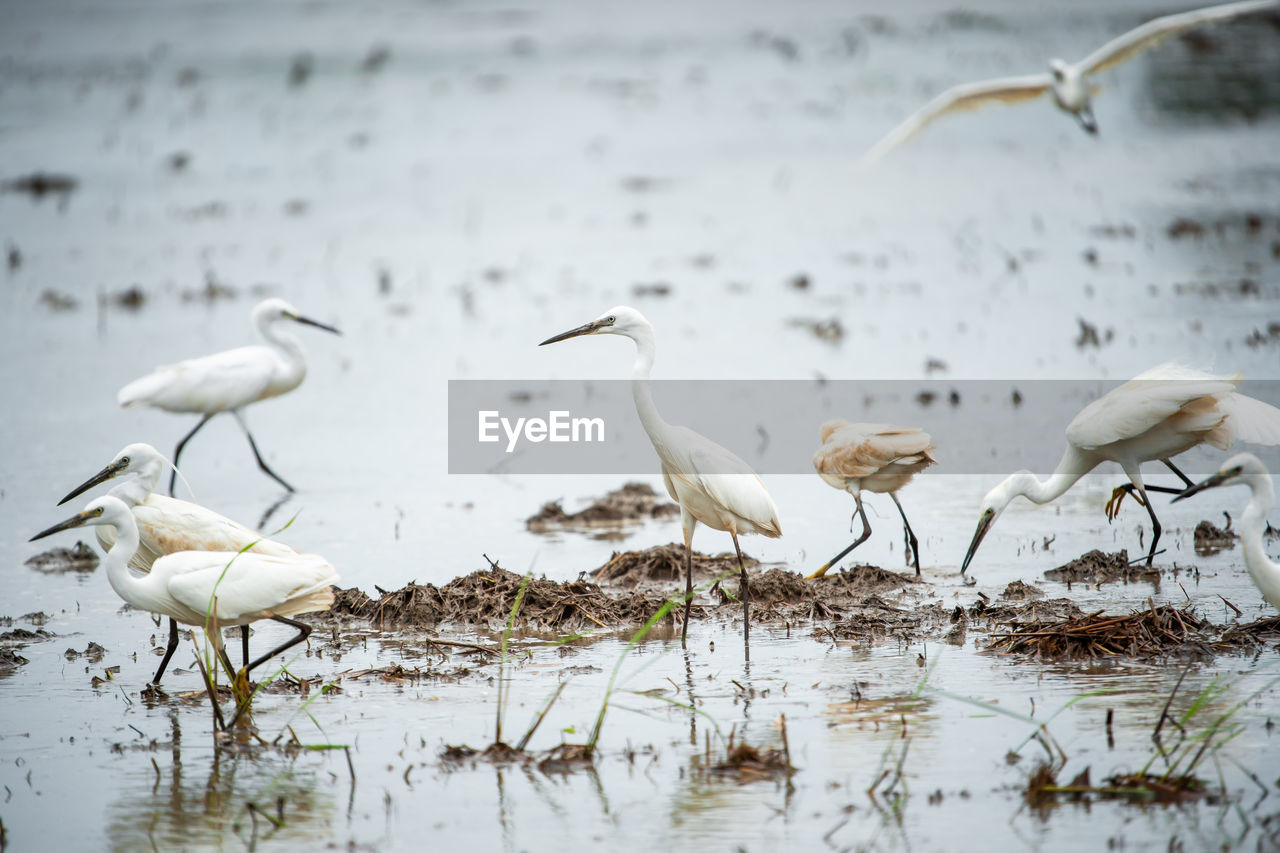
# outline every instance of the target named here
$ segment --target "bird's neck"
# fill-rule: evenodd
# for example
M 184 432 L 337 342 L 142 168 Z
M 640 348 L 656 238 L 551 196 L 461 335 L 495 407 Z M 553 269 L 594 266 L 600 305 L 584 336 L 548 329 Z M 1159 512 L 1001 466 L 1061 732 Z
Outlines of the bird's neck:
M 1273 606 L 1280 608 L 1280 567 L 1272 563 L 1265 552 L 1264 537 L 1267 515 L 1274 503 L 1274 491 L 1270 474 L 1255 475 L 1249 478 L 1252 497 L 1240 520 L 1240 536 L 1245 564 L 1254 583 Z
M 145 502 L 155 490 L 159 479 L 159 469 L 154 472 L 141 472 L 137 475 L 129 478 L 110 490 L 108 494 L 118 498 L 131 508 L 139 505 Z
M 637 355 L 632 374 L 632 385 L 633 397 L 640 420 L 651 440 L 657 442 L 662 434 L 670 427 L 661 417 L 653 400 L 650 384 L 650 374 L 655 355 L 655 343 L 652 329 L 639 329 L 634 338 L 637 348 Z
M 263 320 L 256 323 L 257 331 L 262 340 L 283 355 L 287 362 L 294 367 L 300 366 L 305 372 L 305 361 L 304 352 L 300 343 L 294 336 L 283 330 L 278 322 L 270 322 Z
M 1017 492 L 1039 505 L 1053 501 L 1067 491 L 1097 463 L 1090 464 L 1073 446 L 1069 445 L 1055 470 L 1046 480 L 1042 481 L 1029 472 L 1025 472 L 1019 482 Z
M 129 573 L 128 564 L 139 547 L 140 539 L 138 527 L 130 511 L 127 519 L 112 525 L 116 531 L 116 541 L 108 551 L 104 560 L 109 583 L 118 596 L 132 603 L 134 597 L 128 594 L 140 581 Z

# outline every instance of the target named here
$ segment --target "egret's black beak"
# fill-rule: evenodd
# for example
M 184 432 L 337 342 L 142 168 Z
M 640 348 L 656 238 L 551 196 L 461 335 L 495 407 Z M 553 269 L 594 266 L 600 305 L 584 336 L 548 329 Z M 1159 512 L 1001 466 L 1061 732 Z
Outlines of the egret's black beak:
M 73 498 L 98 485 L 117 476 L 126 468 L 128 463 L 122 459 L 109 464 L 96 474 L 69 493 L 58 502 L 59 507 Z
M 82 526 L 89 519 L 95 517 L 93 512 L 80 512 L 74 516 L 47 529 L 39 533 L 32 537 L 28 541 L 33 542 L 58 532 L 69 529 Z
M 575 337 L 585 335 L 592 334 L 609 325 L 608 320 L 596 320 L 554 336 L 545 340 L 538 345 L 541 346 L 565 340 Z
M 335 327 L 322 323 L 300 315 L 290 315 L 290 318 L 299 323 L 307 325 L 341 336 L 342 333 Z
M 980 544 L 991 527 L 995 517 L 995 510 L 988 509 L 982 514 L 962 564 L 961 574 L 964 575 Z
M 1098 125 L 1090 107 L 1087 106 L 1083 109 L 1075 114 L 1080 124 L 1085 131 L 1091 135 L 1098 135 Z
M 1172 502 L 1176 502 L 1194 495 L 1202 491 L 1222 485 L 1226 482 L 1240 473 L 1241 469 L 1236 468 L 1220 471 L 1197 484 L 1191 486 L 1173 498 Z

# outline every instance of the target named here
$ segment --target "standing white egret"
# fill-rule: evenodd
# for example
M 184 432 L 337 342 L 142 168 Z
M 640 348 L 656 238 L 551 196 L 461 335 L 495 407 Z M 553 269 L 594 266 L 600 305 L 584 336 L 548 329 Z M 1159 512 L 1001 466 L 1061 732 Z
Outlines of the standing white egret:
M 656 351 L 653 326 L 634 308 L 619 305 L 591 322 L 542 341 L 541 346 L 584 335 L 611 334 L 630 338 L 636 344 L 637 354 L 632 373 L 633 398 L 641 421 L 659 457 L 667 491 L 681 508 L 686 564 L 686 597 L 681 645 L 685 646 L 692 598 L 692 538 L 697 522 L 731 534 L 739 562 L 744 620 L 744 651 L 749 661 L 749 584 L 738 541 L 738 533 L 755 533 L 774 538 L 782 535 L 775 505 L 757 474 L 737 455 L 688 428 L 667 424 L 660 416 L 652 398 L 649 379 Z
M 1192 482 L 1172 463 L 1171 458 L 1204 442 L 1223 451 L 1237 440 L 1270 445 L 1280 444 L 1280 409 L 1235 392 L 1239 377 L 1220 377 L 1174 364 L 1165 364 L 1148 370 L 1086 406 L 1066 428 L 1067 448 L 1054 473 L 1043 483 L 1027 470 L 1017 471 L 985 495 L 979 521 L 960 571 L 963 575 L 991 525 L 1014 497 L 1021 495 L 1038 504 L 1049 503 L 1064 493 L 1084 475 L 1104 461 L 1118 462 L 1131 482 L 1115 489 L 1105 509 L 1109 520 L 1115 518 L 1125 495 L 1137 491 L 1137 500 L 1145 506 L 1152 522 L 1153 536 L 1146 564 L 1151 565 L 1162 529 L 1146 492 L 1181 493 L 1181 488 L 1143 485 L 1140 463 L 1159 459 L 1189 487 Z
M 1087 77 L 1117 65 L 1156 45 L 1167 37 L 1191 28 L 1252 13 L 1280 7 L 1280 0 L 1247 0 L 1203 8 L 1153 19 L 1113 39 L 1074 64 L 1057 58 L 1050 60 L 1048 73 L 994 79 L 957 85 L 941 93 L 905 120 L 867 152 L 860 161 L 864 165 L 870 164 L 911 137 L 936 118 L 953 111 L 978 109 L 996 102 L 1017 103 L 1038 98 L 1051 91 L 1056 106 L 1077 118 L 1083 128 L 1092 135 L 1098 132 L 1091 106 L 1091 85 Z
M 154 447 L 145 443 L 134 443 L 125 447 L 99 472 L 66 495 L 59 506 L 99 484 L 118 477 L 127 477 L 108 492 L 131 509 L 139 530 L 139 545 L 127 565 L 142 572 L 149 572 L 155 560 L 167 554 L 187 551 L 239 552 L 244 550 L 281 557 L 297 556 L 295 550 L 199 505 L 154 493 L 168 463 Z M 171 618 L 168 645 L 152 683 L 158 685 L 179 641 L 177 623 Z M 110 549 L 116 540 L 115 528 L 109 525 L 97 525 L 96 536 L 104 551 Z M 243 663 L 249 663 L 249 627 L 241 625 Z
M 332 585 L 341 579 L 334 568 L 319 555 L 303 554 L 281 557 L 251 553 L 187 551 L 168 554 L 155 560 L 148 574 L 136 576 L 127 564 L 140 545 L 139 528 L 129 507 L 120 499 L 107 494 L 92 501 L 80 513 L 33 536 L 32 542 L 63 530 L 90 525 L 110 525 L 116 529 L 116 540 L 104 559 L 108 579 L 115 593 L 133 607 L 166 616 L 181 623 L 203 628 L 228 670 L 234 672 L 223 646 L 220 628 L 271 619 L 296 628 L 299 634 L 243 667 L 246 674 L 270 658 L 307 639 L 312 627 L 289 616 L 330 608 L 333 600 Z
M 1280 566 L 1270 561 L 1264 547 L 1263 536 L 1267 523 L 1266 517 L 1274 503 L 1274 493 L 1271 475 L 1262 462 L 1251 453 L 1240 453 L 1229 459 L 1217 473 L 1184 491 L 1172 500 L 1176 502 L 1209 488 L 1228 485 L 1245 485 L 1251 490 L 1251 498 L 1239 523 L 1239 535 L 1243 550 L 1245 564 L 1251 578 L 1268 603 L 1280 611 Z
M 918 543 L 896 493 L 920 471 L 937 461 L 930 455 L 934 448 L 929 435 L 918 428 L 879 424 L 851 423 L 835 418 L 820 427 L 822 446 L 813 456 L 813 464 L 821 478 L 832 487 L 849 492 L 856 502 L 855 516 L 862 517 L 863 533 L 850 545 L 805 579 L 812 579 L 823 576 L 836 563 L 870 536 L 871 530 L 862 502 L 861 491 L 890 494 L 902 517 L 909 557 L 913 559 L 916 576 L 920 575 Z
M 118 403 L 123 407 L 145 405 L 176 413 L 195 413 L 203 416 L 193 429 L 177 443 L 173 462 L 176 467 L 185 445 L 214 415 L 231 411 L 245 433 L 261 470 L 292 492 L 294 488 L 274 472 L 263 459 L 249 430 L 242 410 L 247 405 L 291 391 L 303 381 L 306 373 L 305 357 L 299 341 L 275 326 L 279 321 L 290 320 L 338 334 L 338 329 L 302 316 L 287 301 L 270 297 L 258 304 L 251 313 L 252 324 L 265 345 L 246 346 L 157 368 L 154 372 L 129 383 L 118 392 Z M 173 492 L 175 473 L 170 479 L 170 494 Z

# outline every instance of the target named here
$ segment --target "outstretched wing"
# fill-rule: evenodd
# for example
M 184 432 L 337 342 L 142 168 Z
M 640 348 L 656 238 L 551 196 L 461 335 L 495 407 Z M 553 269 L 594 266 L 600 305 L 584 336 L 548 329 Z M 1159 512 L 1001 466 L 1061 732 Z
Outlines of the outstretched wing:
M 1001 78 L 957 85 L 941 93 L 906 119 L 868 151 L 859 161 L 861 166 L 867 166 L 876 161 L 893 148 L 903 143 L 935 119 L 949 112 L 964 110 L 974 110 L 996 103 L 1018 103 L 1039 97 L 1051 88 L 1052 82 L 1048 73 L 1016 77 Z
M 1113 39 L 1094 51 L 1078 64 L 1086 74 L 1099 72 L 1115 66 L 1154 46 L 1168 37 L 1190 28 L 1264 10 L 1280 8 L 1280 0 L 1246 0 L 1246 2 L 1229 3 L 1156 18 L 1141 25 Z

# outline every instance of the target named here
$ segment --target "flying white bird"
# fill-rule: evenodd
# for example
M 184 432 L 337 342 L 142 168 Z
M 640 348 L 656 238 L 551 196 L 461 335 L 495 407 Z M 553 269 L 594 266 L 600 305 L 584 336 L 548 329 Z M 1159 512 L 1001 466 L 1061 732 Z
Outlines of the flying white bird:
M 122 476 L 126 478 L 108 492 L 131 509 L 139 530 L 139 545 L 127 565 L 141 572 L 149 572 L 154 562 L 164 555 L 186 551 L 240 552 L 245 550 L 280 557 L 298 556 L 295 550 L 199 505 L 154 493 L 168 464 L 155 448 L 145 442 L 125 446 L 103 469 L 66 495 L 59 505 L 106 481 Z M 179 641 L 177 623 L 171 618 L 167 649 L 152 683 L 158 685 Z M 98 541 L 104 551 L 109 551 L 116 541 L 115 527 L 99 524 L 95 529 Z M 243 663 L 249 664 L 248 626 L 241 626 Z
M 249 430 L 242 409 L 249 404 L 283 394 L 296 388 L 304 379 L 307 370 L 304 354 L 298 340 L 276 327 L 279 321 L 290 320 L 338 334 L 337 329 L 302 316 L 288 303 L 277 297 L 260 302 L 252 311 L 251 320 L 264 345 L 246 346 L 157 368 L 154 372 L 127 384 L 118 394 L 118 403 L 123 407 L 145 405 L 176 413 L 194 413 L 204 415 L 193 429 L 177 443 L 173 462 L 175 467 L 187 442 L 216 414 L 231 411 L 245 433 L 261 470 L 292 492 L 294 488 L 274 472 L 263 459 Z M 170 479 L 170 494 L 174 486 L 176 472 Z
M 838 418 L 825 422 L 820 429 L 822 446 L 813 456 L 813 464 L 821 478 L 832 487 L 850 492 L 856 503 L 855 516 L 861 516 L 863 533 L 849 546 L 806 578 L 811 579 L 823 576 L 836 563 L 870 536 L 871 530 L 862 502 L 861 491 L 890 494 L 903 519 L 909 557 L 913 559 L 916 576 L 920 575 L 918 543 L 896 493 L 920 471 L 936 462 L 931 453 L 934 449 L 929 435 L 917 428 L 879 424 L 849 423 Z
M 1173 364 L 1165 364 L 1148 370 L 1086 406 L 1066 428 L 1067 448 L 1054 473 L 1043 483 L 1027 470 L 1015 472 L 984 496 L 979 521 L 960 571 L 963 575 L 993 523 L 1013 498 L 1021 495 L 1040 505 L 1050 502 L 1063 494 L 1084 475 L 1104 461 L 1118 462 L 1131 482 L 1115 489 L 1105 509 L 1109 520 L 1114 519 L 1126 494 L 1135 492 L 1151 518 L 1153 533 L 1146 564 L 1152 563 L 1161 531 L 1147 491 L 1181 493 L 1181 488 L 1144 485 L 1140 471 L 1141 462 L 1160 460 L 1189 487 L 1192 482 L 1172 463 L 1171 458 L 1204 442 L 1224 451 L 1236 440 L 1268 445 L 1280 444 L 1280 409 L 1235 392 L 1239 377 L 1221 377 Z
M 1274 503 L 1274 493 L 1272 479 L 1267 469 L 1257 457 L 1249 453 L 1240 453 L 1229 459 L 1217 473 L 1184 491 L 1172 500 L 1176 502 L 1209 488 L 1230 485 L 1245 485 L 1251 490 L 1251 498 L 1239 523 L 1239 535 L 1243 550 L 1246 567 L 1252 580 L 1268 603 L 1280 611 L 1280 566 L 1270 561 L 1264 547 L 1263 536 L 1267 523 L 1267 515 Z
M 1083 128 L 1092 135 L 1098 130 L 1091 106 L 1092 87 L 1087 78 L 1127 60 L 1173 35 L 1193 27 L 1213 23 L 1243 15 L 1280 7 L 1280 0 L 1247 0 L 1243 2 L 1228 3 L 1156 18 L 1108 42 L 1074 64 L 1057 58 L 1050 60 L 1048 73 L 994 79 L 956 85 L 940 94 L 906 119 L 868 151 L 859 162 L 864 166 L 871 164 L 893 148 L 907 140 L 936 118 L 954 111 L 978 109 L 996 102 L 1017 103 L 1038 98 L 1050 91 L 1056 106 L 1077 118 Z
M 107 494 L 92 501 L 80 513 L 35 535 L 30 542 L 64 530 L 90 525 L 110 525 L 116 529 L 116 540 L 104 559 L 108 579 L 115 593 L 133 607 L 169 617 L 180 623 L 203 628 L 229 672 L 234 672 L 221 639 L 220 628 L 270 619 L 295 627 L 300 633 L 243 667 L 246 674 L 270 658 L 307 639 L 312 627 L 288 617 L 329 608 L 333 600 L 332 585 L 340 580 L 336 570 L 319 555 L 304 554 L 281 557 L 251 553 L 188 551 L 169 554 L 155 560 L 149 573 L 135 576 L 127 564 L 140 545 L 139 528 L 129 507 L 120 499 Z
M 744 649 L 749 660 L 749 584 L 738 541 L 738 533 L 754 533 L 774 538 L 782 535 L 776 507 L 759 477 L 740 457 L 692 430 L 666 423 L 660 416 L 652 398 L 649 378 L 656 351 L 653 327 L 638 310 L 620 305 L 590 322 L 541 342 L 545 345 L 584 335 L 609 334 L 632 338 L 638 354 L 632 372 L 633 397 L 641 421 L 659 457 L 667 492 L 681 507 L 686 563 L 686 596 L 682 634 L 682 647 L 686 642 L 692 596 L 692 536 L 697 523 L 731 534 L 739 561 L 744 620 Z

